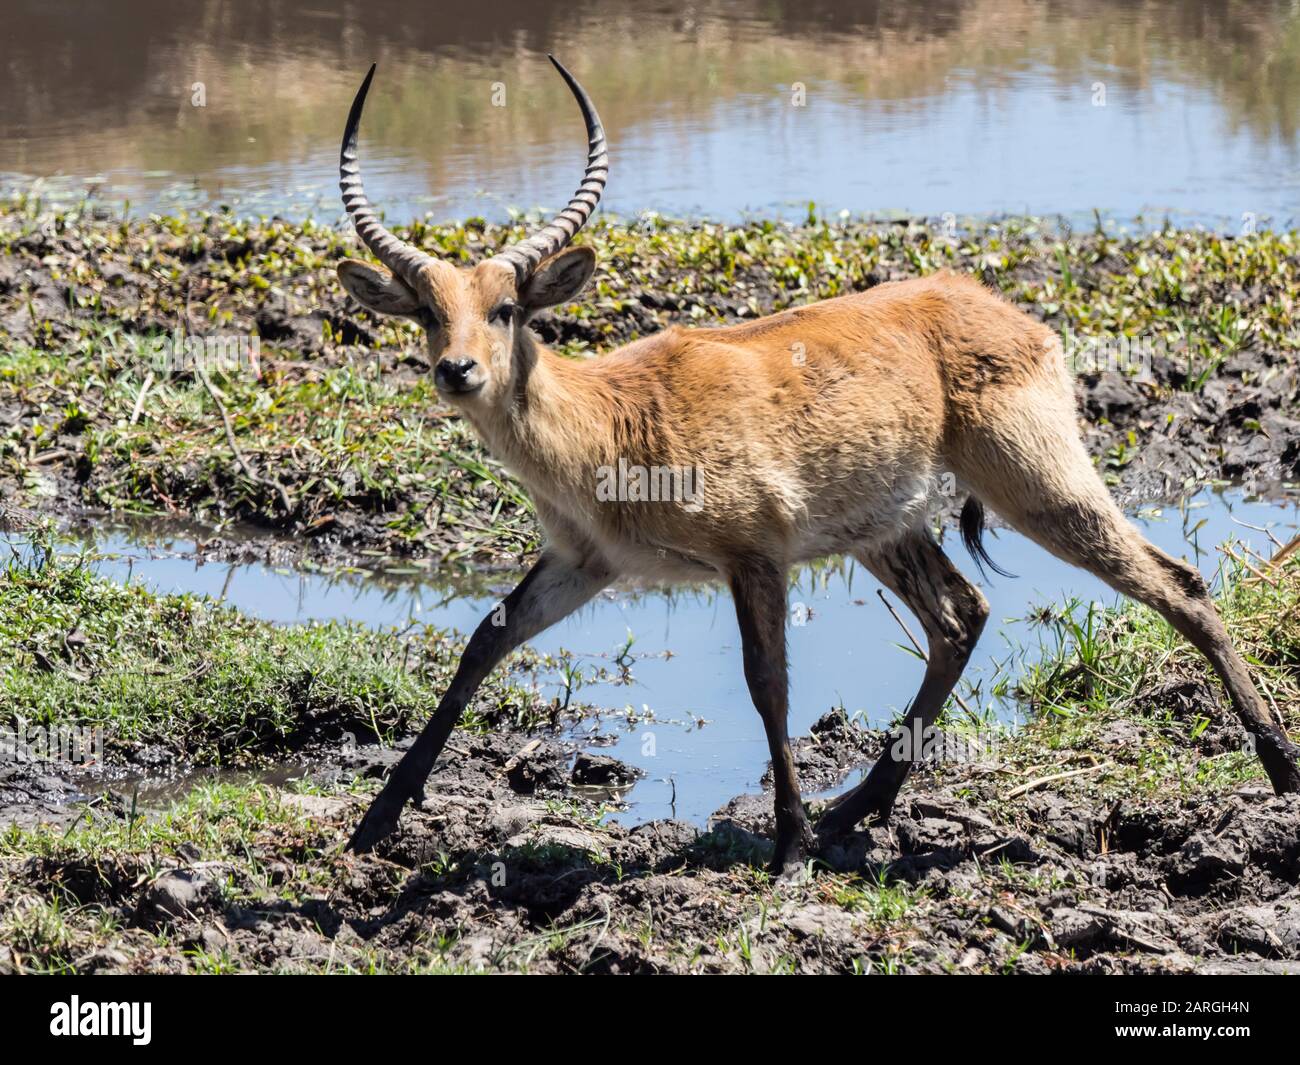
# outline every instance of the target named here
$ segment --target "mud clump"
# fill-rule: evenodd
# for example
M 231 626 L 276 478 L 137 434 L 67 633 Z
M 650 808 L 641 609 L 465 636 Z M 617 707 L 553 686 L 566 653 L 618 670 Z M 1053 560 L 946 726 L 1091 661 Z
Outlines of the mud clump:
M 570 782 L 577 786 L 604 788 L 627 788 L 646 775 L 641 770 L 608 756 L 583 752 L 578 755 L 570 772 Z
M 215 908 L 220 900 L 220 887 L 212 868 L 173 869 L 160 875 L 147 886 L 140 898 L 136 918 L 142 925 L 158 927 L 190 919 Z
M 344 853 L 341 846 L 365 807 L 363 797 L 260 789 L 273 815 L 216 854 L 208 844 L 222 815 L 212 812 L 194 840 L 155 845 L 155 857 L 53 851 L 9 866 L 2 896 L 13 913 L 37 899 L 66 899 L 110 917 L 76 955 L 77 971 L 189 971 L 217 957 L 226 968 L 267 972 L 405 970 L 645 973 L 676 972 L 1006 972 L 1268 971 L 1300 960 L 1300 798 L 1233 793 L 1212 798 L 1105 802 L 1042 787 L 1009 804 L 996 799 L 978 768 L 955 780 L 922 772 L 903 794 L 888 825 L 865 826 L 821 850 L 808 878 L 773 882 L 762 868 L 771 850 L 771 794 L 738 795 L 703 826 L 665 819 L 627 827 L 606 817 L 608 798 L 587 795 L 588 782 L 623 780 L 628 767 L 596 755 L 573 757 L 552 739 L 507 733 L 484 737 L 456 733 L 436 766 L 420 802 L 404 810 L 398 831 L 367 856 Z M 880 736 L 837 714 L 827 715 L 800 744 L 801 766 L 842 786 L 876 750 Z M 320 789 L 383 776 L 395 760 L 392 750 L 355 747 L 314 778 Z M 23 972 L 32 955 L 20 950 L 8 964 Z

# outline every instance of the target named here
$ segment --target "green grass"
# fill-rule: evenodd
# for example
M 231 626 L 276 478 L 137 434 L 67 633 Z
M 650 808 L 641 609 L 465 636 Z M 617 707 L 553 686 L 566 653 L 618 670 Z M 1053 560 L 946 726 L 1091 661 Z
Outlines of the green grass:
M 249 519 L 263 525 L 331 533 L 376 549 L 430 553 L 446 560 L 511 560 L 536 550 L 537 531 L 529 503 L 458 418 L 447 416 L 426 376 L 413 372 L 423 344 L 411 322 L 372 318 L 345 300 L 332 268 L 356 249 L 353 239 L 311 220 L 293 224 L 206 214 L 117 222 L 46 210 L 38 198 L 18 196 L 0 207 L 0 257 L 23 269 L 25 279 L 0 297 L 0 321 L 18 320 L 0 367 L 0 476 L 31 506 L 79 504 L 128 511 Z M 601 352 L 674 323 L 722 324 L 944 268 L 976 274 L 1053 327 L 1081 341 L 1128 339 L 1176 353 L 1181 369 L 1175 388 L 1202 390 L 1241 352 L 1261 353 L 1265 364 L 1240 371 L 1244 380 L 1293 365 L 1299 340 L 1300 238 L 1292 230 L 1233 237 L 1198 231 L 1060 233 L 1036 218 L 974 224 L 955 239 L 938 226 L 830 220 L 814 216 L 805 224 L 596 221 L 581 236 L 598 254 L 601 269 L 581 300 L 544 317 L 543 332 L 570 354 Z M 147 346 L 185 323 L 189 332 L 261 336 L 263 375 L 213 375 L 250 475 L 231 452 L 213 395 L 190 374 L 148 374 Z M 524 225 L 496 226 L 472 219 L 462 224 L 398 226 L 397 232 L 447 261 L 468 264 L 524 233 Z M 1143 444 L 1139 433 L 1101 458 L 1113 478 Z
M 1268 785 L 1257 758 L 1242 746 L 1242 735 L 1225 694 L 1203 658 L 1152 610 L 1128 602 L 1112 610 L 1072 600 L 1039 615 L 1040 646 L 1027 656 L 1015 690 L 1030 720 L 1000 745 L 1004 771 L 1028 777 L 1091 767 L 1100 767 L 1062 785 L 1116 798 L 1137 795 L 1153 797 L 1223 793 L 1250 781 Z M 1300 559 L 1293 557 L 1264 571 L 1265 581 L 1229 556 L 1219 571 L 1217 605 L 1235 644 L 1249 662 L 1255 684 L 1294 737 L 1300 734 Z M 1103 734 L 1118 722 L 1128 722 L 1139 730 L 1137 742 L 1103 743 Z M 1217 750 L 1203 751 L 1199 744 L 1211 728 L 1229 730 Z M 1184 684 L 1191 700 L 1169 692 Z
M 351 936 L 334 943 L 314 929 L 312 955 L 264 958 L 187 939 L 167 924 L 155 927 L 136 919 L 136 902 L 144 885 L 171 868 L 203 868 L 219 885 L 215 912 L 276 915 L 276 927 L 293 929 L 293 913 L 312 914 L 324 901 L 360 915 L 375 904 L 425 896 L 430 885 L 459 886 L 483 872 L 459 868 L 440 853 L 415 871 L 387 861 L 361 861 L 342 853 L 338 819 L 316 819 L 266 784 L 201 784 L 162 814 L 128 820 L 91 815 L 68 830 L 12 827 L 0 833 L 0 939 L 22 972 L 80 972 L 104 950 L 118 951 L 137 969 L 213 973 L 260 971 L 287 963 L 292 972 L 356 973 L 469 971 L 447 956 L 462 935 L 482 934 L 483 929 L 455 929 L 421 918 L 400 941 L 362 942 Z M 702 948 L 727 957 L 746 971 L 794 971 L 795 958 L 774 948 L 768 924 L 786 900 L 801 898 L 840 906 L 862 924 L 865 944 L 879 958 L 859 961 L 864 968 L 893 971 L 925 893 L 897 882 L 821 871 L 803 888 L 776 887 L 761 872 L 740 867 L 728 873 L 679 871 L 676 875 L 704 876 L 716 904 L 705 908 L 699 927 L 686 931 L 656 927 L 654 912 L 626 908 L 589 917 L 544 919 L 497 940 L 483 967 L 492 972 L 526 972 L 556 963 L 581 970 L 593 957 L 575 949 L 575 940 L 606 933 L 636 941 L 666 958 L 697 960 Z M 559 881 L 583 868 L 566 847 L 553 856 L 541 847 L 492 852 L 492 861 L 509 861 L 513 876 L 523 869 L 554 870 Z M 614 889 L 636 887 L 611 872 L 607 878 Z
M 96 576 L 82 557 L 57 557 L 47 545 L 11 557 L 0 576 L 0 724 L 101 726 L 110 753 L 120 757 L 143 745 L 162 744 L 185 760 L 214 765 L 242 764 L 289 749 L 318 733 L 326 740 L 350 731 L 359 741 L 402 734 L 419 725 L 437 704 L 457 661 L 461 637 L 430 626 L 400 632 L 337 622 L 280 626 L 253 619 L 204 597 L 154 594 L 140 585 L 123 585 Z M 531 727 L 551 719 L 558 710 L 520 682 L 521 673 L 508 671 L 489 681 L 463 721 L 470 730 L 505 725 Z M 540 659 L 525 651 L 513 660 L 516 671 L 537 670 Z
M 238 971 L 230 960 L 169 941 L 166 931 L 150 932 L 133 926 L 123 902 L 134 897 L 140 885 L 178 864 L 213 861 L 223 904 L 238 906 L 297 905 L 329 891 L 336 870 L 338 842 L 312 817 L 282 799 L 274 789 L 253 785 L 207 784 L 196 787 L 162 816 L 131 820 L 89 817 L 65 831 L 7 829 L 0 833 L 0 939 L 23 957 L 26 972 L 72 972 L 97 947 L 115 941 L 141 953 L 172 950 L 190 955 L 194 971 Z M 20 863 L 28 874 L 19 881 L 12 877 Z
M 831 872 L 815 861 L 805 885 L 776 883 L 760 868 L 764 855 L 740 834 L 712 832 L 667 872 L 623 863 L 619 833 L 595 806 L 568 799 L 547 804 L 548 816 L 608 843 L 609 860 L 546 844 L 512 848 L 436 841 L 414 867 L 340 852 L 357 806 L 340 804 L 315 814 L 266 783 L 201 784 L 160 814 L 90 810 L 70 827 L 9 828 L 0 833 L 0 965 L 52 974 L 96 968 L 107 950 L 141 971 L 243 972 L 285 968 L 307 972 L 579 971 L 600 965 L 611 942 L 661 965 L 703 970 L 786 972 L 800 968 L 799 952 L 784 923 L 791 907 L 814 903 L 835 908 L 854 921 L 853 949 L 833 964 L 860 972 L 893 973 L 917 966 L 927 927 L 947 918 L 979 925 L 989 904 L 1005 904 L 1035 920 L 1042 900 L 1079 888 L 1054 866 L 1021 866 L 994 855 L 961 890 L 946 893 L 890 876 Z M 193 597 L 159 596 L 95 578 L 81 562 L 40 551 L 10 565 L 0 586 L 0 722 L 35 704 L 50 721 L 101 719 L 119 736 L 191 744 L 216 761 L 249 756 L 291 733 L 305 706 L 335 705 L 391 728 L 422 713 L 444 676 L 442 634 L 363 634 L 346 626 L 271 627 Z M 1103 610 L 1068 602 L 1039 614 L 1042 643 L 1027 658 L 1018 683 L 1033 717 L 1000 746 L 994 775 L 980 774 L 972 799 L 981 812 L 1004 823 L 1016 821 L 1022 803 L 1006 794 L 1032 778 L 1100 763 L 1102 770 L 1052 786 L 1079 799 L 1197 799 L 1263 778 L 1253 760 L 1237 749 L 1208 754 L 1196 747 L 1210 723 L 1169 709 L 1152 694 L 1172 679 L 1212 683 L 1198 656 L 1144 608 Z M 1300 723 L 1300 559 L 1253 573 L 1226 562 L 1220 580 L 1220 609 L 1260 684 L 1295 734 Z M 162 871 L 177 866 L 206 868 L 219 884 L 218 912 L 260 915 L 285 935 L 305 928 L 303 951 L 226 946 L 135 917 L 140 892 Z M 584 908 L 523 923 L 510 906 L 485 906 L 481 926 L 452 925 L 438 916 L 440 891 L 474 892 L 485 861 L 508 863 L 512 875 L 592 876 L 600 883 Z M 399 921 L 372 940 L 316 927 L 317 915 L 340 910 L 359 922 L 381 912 Z M 990 948 L 982 969 L 1015 970 L 1027 945 L 1013 938 L 992 945 L 979 930 L 970 934 Z M 653 874 L 660 884 L 682 881 L 698 910 L 658 903 L 638 886 Z M 530 697 L 501 681 L 490 689 L 470 727 L 487 726 L 498 704 Z M 1140 741 L 1107 747 L 1101 733 L 1121 721 L 1137 727 Z M 489 949 L 471 966 L 458 947 L 474 936 L 487 936 Z M 81 632 L 71 658 L 58 651 L 67 631 Z M 940 767 L 961 788 L 964 766 Z M 400 923 L 407 904 L 424 908 Z
M 923 904 L 926 891 L 889 877 L 887 868 L 874 877 L 850 876 L 828 876 L 825 880 L 825 889 L 836 904 L 852 912 L 864 914 L 872 927 L 884 929 L 901 924 L 916 906 Z

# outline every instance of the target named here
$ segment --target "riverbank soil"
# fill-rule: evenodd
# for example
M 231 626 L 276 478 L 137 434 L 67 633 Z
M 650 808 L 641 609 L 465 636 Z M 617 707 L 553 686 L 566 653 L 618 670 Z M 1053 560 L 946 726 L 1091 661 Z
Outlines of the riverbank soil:
M 458 640 L 436 630 L 376 633 L 340 624 L 273 627 L 207 601 L 112 585 L 72 561 L 39 557 L 9 566 L 0 601 L 0 720 L 104 726 L 102 762 L 76 769 L 57 762 L 9 762 L 0 781 L 0 970 L 11 972 L 353 972 L 404 971 L 597 972 L 1293 972 L 1300 962 L 1300 796 L 1274 797 L 1199 658 L 1146 610 L 1060 614 L 1042 622 L 1065 636 L 1023 675 L 1019 694 L 1037 713 L 1014 734 L 948 716 L 942 738 L 885 825 L 865 827 L 810 858 L 806 878 L 777 883 L 763 869 L 772 847 L 771 793 L 736 796 L 704 826 L 663 818 L 629 828 L 616 820 L 634 771 L 610 759 L 578 755 L 562 724 L 593 709 L 544 703 L 526 679 L 536 663 L 524 654 L 486 688 L 440 759 L 419 805 L 404 812 L 399 831 L 365 857 L 341 849 L 366 804 L 447 681 Z M 1232 568 L 1219 603 L 1269 700 L 1294 736 L 1300 724 L 1300 559 Z M 850 783 L 879 751 L 882 736 L 831 710 L 795 746 L 805 796 Z M 139 778 L 183 774 L 175 793 L 141 790 Z M 206 765 L 224 773 L 184 778 Z
M 122 221 L 44 209 L 39 199 L 19 197 L 0 208 L 0 490 L 10 526 L 35 513 L 93 523 L 110 511 L 248 524 L 281 536 L 257 543 L 215 534 L 202 547 L 214 559 L 305 555 L 336 562 L 368 552 L 417 556 L 443 567 L 517 566 L 537 552 L 539 535 L 526 499 L 436 396 L 415 324 L 371 317 L 346 297 L 333 272 L 338 259 L 357 252 L 355 238 L 315 222 L 247 221 L 216 213 Z M 1116 495 L 1124 503 L 1174 500 L 1207 480 L 1228 479 L 1260 492 L 1300 479 L 1300 383 L 1296 363 L 1297 234 L 1264 232 L 1233 238 L 1195 230 L 1129 235 L 1106 231 L 1064 233 L 1034 219 L 979 224 L 960 234 L 916 223 L 684 224 L 661 220 L 630 226 L 606 220 L 588 226 L 581 238 L 598 252 L 599 272 L 580 302 L 538 316 L 534 327 L 545 341 L 580 359 L 675 324 L 704 327 L 751 319 L 776 310 L 946 268 L 971 273 L 1062 334 L 1073 366 L 1086 441 Z M 398 229 L 399 235 L 452 262 L 469 264 L 495 251 L 524 230 L 470 222 Z M 203 381 L 177 355 L 192 339 L 220 345 L 234 366 Z
M 483 689 L 397 833 L 366 857 L 341 850 L 367 802 L 446 687 L 462 638 L 433 628 L 378 632 L 344 624 L 275 627 L 204 600 L 110 583 L 54 551 L 42 521 L 99 523 L 123 513 L 216 524 L 196 549 L 205 558 L 327 561 L 400 554 L 446 570 L 517 567 L 536 553 L 539 535 L 527 500 L 436 397 L 414 325 L 372 318 L 345 298 L 333 270 L 355 240 L 321 224 L 202 215 L 129 221 L 52 211 L 22 196 L 0 210 L 0 516 L 30 536 L 0 579 L 0 721 L 16 751 L 63 729 L 96 729 L 104 742 L 90 764 L 12 757 L 0 763 L 0 972 L 472 971 L 583 972 L 1291 972 L 1300 961 L 1300 797 L 1272 797 L 1203 662 L 1146 611 L 1044 610 L 1045 649 L 1014 690 L 1030 721 L 1013 734 L 950 712 L 943 731 L 967 753 L 935 758 L 910 782 L 889 825 L 870 826 L 810 857 L 806 878 L 776 883 L 762 870 L 771 850 L 770 795 L 739 795 L 703 825 L 663 819 L 629 827 L 618 820 L 635 771 L 579 749 L 572 726 L 626 727 L 601 709 L 538 696 L 537 671 L 558 666 L 525 651 Z M 1173 499 L 1214 478 L 1268 493 L 1300 478 L 1296 234 L 1060 232 L 1029 219 L 952 233 L 917 223 L 622 224 L 606 219 L 583 231 L 602 264 L 583 302 L 538 317 L 542 339 L 580 359 L 674 324 L 706 327 L 942 269 L 970 272 L 1067 337 L 1086 441 L 1113 491 L 1124 503 Z M 1219 591 L 1222 608 L 1282 724 L 1300 733 L 1300 561 L 1232 558 Z M 882 738 L 832 710 L 796 746 L 805 795 L 847 786 L 878 753 Z M 429 253 L 470 264 L 523 232 L 476 221 L 398 230 Z M 192 338 L 234 343 L 226 372 L 198 373 L 174 361 Z M 266 535 L 251 540 L 230 533 L 237 521 Z

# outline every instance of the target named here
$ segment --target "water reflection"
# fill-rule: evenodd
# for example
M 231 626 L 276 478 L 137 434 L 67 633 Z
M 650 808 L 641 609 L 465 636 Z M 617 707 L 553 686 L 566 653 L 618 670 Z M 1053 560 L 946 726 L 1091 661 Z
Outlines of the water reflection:
M 670 594 L 611 592 L 530 642 L 541 653 L 571 652 L 593 669 L 611 665 L 630 640 L 632 683 L 591 683 L 577 693 L 584 701 L 616 711 L 648 709 L 655 722 L 622 732 L 610 753 L 647 771 L 630 795 L 632 820 L 673 815 L 688 817 L 702 820 L 733 795 L 755 788 L 767 761 L 765 738 L 744 682 L 734 611 L 726 591 L 687 588 Z M 513 581 L 510 577 L 468 585 L 445 582 L 436 572 L 398 564 L 375 570 L 323 574 L 257 565 L 231 567 L 184 558 L 188 533 L 154 529 L 106 530 L 95 538 L 101 572 L 116 579 L 141 582 L 158 591 L 208 593 L 254 616 L 282 622 L 344 618 L 372 625 L 404 627 L 414 621 L 471 631 Z M 885 723 L 912 698 L 921 673 L 898 624 L 875 594 L 879 583 L 850 564 L 805 571 L 790 592 L 791 731 L 798 736 L 831 707 L 841 705 L 878 726 Z M 1027 620 L 1040 608 L 1073 599 L 1114 603 L 1119 597 L 1098 580 L 1058 561 L 1031 543 L 1004 529 L 988 542 L 994 558 L 1009 563 L 1019 577 L 980 582 L 993 613 L 964 677 L 965 698 L 978 711 L 1013 721 L 1018 707 L 996 695 L 996 679 L 1015 681 L 1025 660 L 1034 661 L 1042 631 Z M 1295 536 L 1300 522 L 1300 500 L 1251 501 L 1234 492 L 1204 491 L 1181 507 L 1146 508 L 1134 516 L 1148 538 L 1173 555 L 1185 557 L 1213 579 L 1222 560 L 1215 546 L 1235 538 L 1265 557 Z M 564 678 L 542 674 L 538 679 L 548 697 L 564 690 Z M 956 547 L 953 560 L 972 577 L 975 569 Z M 646 754 L 645 731 L 654 732 L 653 756 Z
M 363 130 L 368 186 L 395 219 L 428 212 L 441 218 L 562 202 L 581 168 L 582 130 L 566 92 L 543 58 L 553 50 L 584 80 L 601 107 L 615 155 L 607 208 L 626 215 L 645 210 L 733 217 L 747 210 L 800 213 L 809 199 L 832 211 L 942 213 L 1155 211 L 1236 225 L 1245 212 L 1286 222 L 1296 205 L 1295 145 L 1300 103 L 1300 17 L 1292 3 L 1177 0 L 1113 3 L 982 0 L 901 3 L 577 0 L 486 0 L 477 4 L 411 4 L 403 0 L 203 0 L 182 4 L 152 0 L 20 0 L 8 6 L 0 60 L 0 172 L 74 178 L 55 187 L 76 196 L 90 177 L 106 202 L 130 197 L 141 207 L 232 202 L 249 211 L 337 214 L 335 172 L 340 125 L 359 77 L 372 59 L 382 67 Z M 204 85 L 205 107 L 193 107 L 195 83 Z M 794 85 L 806 87 L 806 106 L 794 106 Z

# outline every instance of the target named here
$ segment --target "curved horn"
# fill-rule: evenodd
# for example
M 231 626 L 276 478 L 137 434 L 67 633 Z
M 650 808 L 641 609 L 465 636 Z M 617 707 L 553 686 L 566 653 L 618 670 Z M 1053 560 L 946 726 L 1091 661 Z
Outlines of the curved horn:
M 509 247 L 492 258 L 512 266 L 515 272 L 517 286 L 521 286 L 533 272 L 541 261 L 564 248 L 588 220 L 599 201 L 608 177 L 608 159 L 606 139 L 601 121 L 589 96 L 579 83 L 553 55 L 547 56 L 565 81 L 579 104 L 587 130 L 589 145 L 588 161 L 582 182 L 565 209 L 544 227 L 524 240 Z
M 357 133 L 366 98 L 377 65 L 372 64 L 352 104 L 345 129 L 340 154 L 340 187 L 344 204 L 360 238 L 375 256 L 387 267 L 414 289 L 419 271 L 433 260 L 430 256 L 397 238 L 380 223 L 364 191 L 357 156 Z

